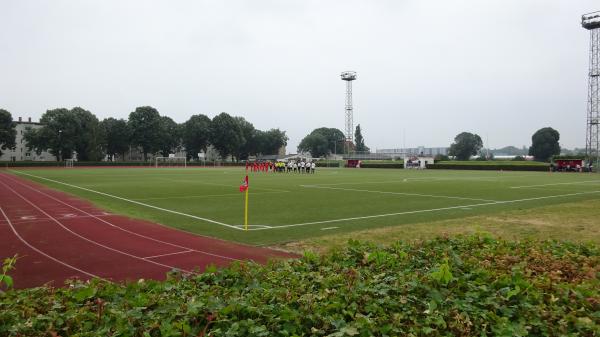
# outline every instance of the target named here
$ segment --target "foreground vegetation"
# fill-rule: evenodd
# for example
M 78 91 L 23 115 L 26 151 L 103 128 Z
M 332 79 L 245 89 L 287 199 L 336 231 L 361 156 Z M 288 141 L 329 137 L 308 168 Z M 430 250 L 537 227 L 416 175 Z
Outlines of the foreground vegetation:
M 276 262 L 264 266 L 247 263 L 220 270 L 211 269 L 200 275 L 188 276 L 172 273 L 166 282 L 142 281 L 122 285 L 95 281 L 89 283 L 73 282 L 64 288 L 38 288 L 20 291 L 8 291 L 0 296 L 0 336 L 208 336 L 395 336 L 402 335 L 425 336 L 522 336 L 526 335 L 547 336 L 569 335 L 595 336 L 600 328 L 600 249 L 594 245 L 555 242 L 508 242 L 485 237 L 442 238 L 409 244 L 398 242 L 386 248 L 350 240 L 346 248 L 322 256 L 306 253 L 302 259 Z

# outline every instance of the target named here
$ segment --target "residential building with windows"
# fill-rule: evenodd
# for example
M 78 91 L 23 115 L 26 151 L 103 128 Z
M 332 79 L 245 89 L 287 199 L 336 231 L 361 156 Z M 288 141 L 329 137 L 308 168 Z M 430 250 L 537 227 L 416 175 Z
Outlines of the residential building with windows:
M 27 121 L 23 121 L 21 117 L 15 122 L 16 136 L 16 140 L 15 138 L 16 145 L 14 149 L 5 149 L 0 157 L 0 161 L 56 161 L 56 157 L 44 150 L 39 156 L 34 150 L 29 150 L 26 142 L 24 139 L 24 135 L 29 128 L 35 129 L 43 127 L 41 123 L 32 122 L 30 117 Z

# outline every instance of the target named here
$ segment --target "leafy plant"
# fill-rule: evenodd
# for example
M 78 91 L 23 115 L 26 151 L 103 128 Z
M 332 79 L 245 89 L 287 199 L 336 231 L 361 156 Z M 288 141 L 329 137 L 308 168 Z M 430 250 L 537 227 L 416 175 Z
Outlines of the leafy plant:
M 227 268 L 218 269 L 214 267 L 202 274 L 189 275 L 178 272 L 171 273 L 164 282 L 148 280 L 128 283 L 110 283 L 99 280 L 68 282 L 64 288 L 45 287 L 7 291 L 0 296 L 0 336 L 184 336 L 525 336 L 597 336 L 600 329 L 600 248 L 594 245 L 552 241 L 542 242 L 509 242 L 487 237 L 442 238 L 414 243 L 398 242 L 388 247 L 352 240 L 346 247 L 322 256 L 310 253 L 297 260 L 273 261 L 265 265 L 250 263 L 236 263 Z
M 434 271 L 430 273 L 431 278 L 440 284 L 447 286 L 451 280 L 452 280 L 453 276 L 451 272 L 450 267 L 448 264 L 448 259 L 445 259 L 443 264 L 442 264 Z
M 16 262 L 19 257 L 17 253 L 13 257 L 7 258 L 4 259 L 2 267 L 2 274 L 0 274 L 0 287 L 1 287 L 3 283 L 4 285 L 7 289 L 9 289 L 13 287 L 13 281 L 12 277 L 8 274 L 8 272 L 15 268 Z M 1 288 L 0 292 L 2 292 Z

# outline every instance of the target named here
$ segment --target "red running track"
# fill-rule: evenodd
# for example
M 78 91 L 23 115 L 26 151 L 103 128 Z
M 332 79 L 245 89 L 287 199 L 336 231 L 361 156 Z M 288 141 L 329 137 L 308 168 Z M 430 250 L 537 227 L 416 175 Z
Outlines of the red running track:
M 15 269 L 11 272 L 16 288 L 34 287 L 49 283 L 59 287 L 69 278 L 87 279 L 97 277 L 113 281 L 145 279 L 164 279 L 167 272 L 176 269 L 187 271 L 203 271 L 207 265 L 225 266 L 235 260 L 252 260 L 262 264 L 271 258 L 292 258 L 296 255 L 269 249 L 249 246 L 196 235 L 149 222 L 108 213 L 95 207 L 88 202 L 7 173 L 0 173 L 0 259 L 16 254 L 20 256 Z

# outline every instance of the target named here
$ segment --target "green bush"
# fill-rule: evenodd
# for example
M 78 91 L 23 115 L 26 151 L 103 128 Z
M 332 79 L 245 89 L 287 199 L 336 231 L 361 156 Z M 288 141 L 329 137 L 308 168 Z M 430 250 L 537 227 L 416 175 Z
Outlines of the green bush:
M 450 161 L 436 162 L 436 164 L 459 165 L 514 165 L 545 166 L 550 165 L 547 163 L 535 161 L 523 161 L 503 160 L 496 160 L 482 161 L 470 160 L 466 161 L 452 160 Z
M 18 291 L 10 290 L 0 295 L 0 336 L 290 336 L 596 336 L 600 328 L 600 250 L 597 246 L 562 242 L 507 242 L 485 237 L 464 238 L 443 238 L 410 244 L 399 242 L 386 248 L 351 240 L 346 248 L 324 256 L 308 253 L 296 260 L 273 262 L 263 266 L 251 263 L 237 263 L 226 269 L 209 268 L 203 274 L 188 276 L 173 272 L 165 282 L 143 281 L 122 284 L 99 281 L 69 283 L 65 288 L 43 287 Z
M 489 162 L 485 162 L 486 164 L 476 165 L 478 164 L 450 164 L 444 163 L 428 164 L 427 167 L 429 169 L 439 169 L 462 170 L 483 170 L 524 171 L 549 171 L 549 165 L 526 165 L 498 164 L 487 164 Z
M 132 161 L 123 162 L 117 161 L 113 162 L 105 161 L 95 162 L 97 161 L 74 161 L 74 167 L 89 167 L 96 166 L 109 167 L 113 166 L 120 167 L 127 166 L 154 167 L 156 162 Z M 4 166 L 5 167 L 65 167 L 65 162 L 47 161 L 43 162 L 37 161 L 21 161 L 19 162 L 8 162 L 0 163 L 0 167 Z M 196 161 L 192 162 L 188 162 L 186 166 L 213 166 L 215 162 L 203 162 Z M 225 166 L 245 166 L 244 162 L 222 162 L 218 165 Z
M 404 164 L 402 163 L 385 162 L 379 163 L 372 163 L 374 162 L 367 163 L 363 163 L 365 162 L 361 163 L 361 168 L 391 168 L 400 169 L 404 168 Z
M 339 161 L 317 161 L 316 163 L 316 167 L 341 167 L 343 164 L 343 162 Z

